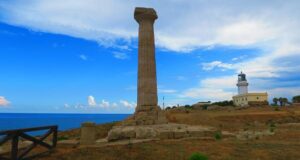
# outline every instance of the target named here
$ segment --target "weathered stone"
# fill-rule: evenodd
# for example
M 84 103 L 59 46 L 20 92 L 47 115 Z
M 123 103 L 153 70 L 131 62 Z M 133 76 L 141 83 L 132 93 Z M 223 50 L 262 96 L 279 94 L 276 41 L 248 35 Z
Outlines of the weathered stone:
M 136 130 L 136 138 L 139 139 L 144 139 L 153 138 L 157 137 L 157 132 L 153 129 L 155 128 L 145 127 L 138 127 Z
M 112 129 L 109 133 L 107 139 L 109 142 L 114 141 L 130 139 L 140 139 L 138 140 L 150 139 L 154 140 L 155 139 L 179 139 L 188 137 L 207 138 L 213 138 L 214 134 L 216 131 L 216 129 L 210 127 L 198 126 L 193 126 L 182 124 L 158 124 L 154 125 L 146 125 L 124 126 L 117 126 Z
M 187 137 L 187 132 L 185 131 L 175 131 L 174 134 L 174 139 L 178 139 Z
M 80 143 L 76 140 L 60 140 L 62 141 L 58 141 L 58 144 L 61 146 L 73 146 L 74 147 L 78 145 Z
M 159 134 L 159 138 L 162 139 L 173 139 L 174 137 L 174 133 L 175 132 L 171 131 L 165 130 L 167 131 L 160 131 Z
M 90 145 L 95 143 L 96 139 L 96 124 L 92 122 L 84 122 L 86 123 L 82 123 L 81 128 L 80 144 L 85 145 Z
M 203 136 L 212 137 L 215 135 L 216 131 L 214 130 L 207 130 L 202 132 L 205 132 L 203 134 L 205 135 Z
M 204 137 L 205 135 L 203 131 L 199 130 L 189 130 L 188 133 L 190 137 Z
M 162 123 L 166 123 L 167 121 L 164 114 L 161 111 L 157 104 L 157 87 L 156 70 L 155 53 L 154 30 L 153 25 L 155 20 L 158 18 L 155 10 L 151 8 L 142 8 L 138 7 L 135 9 L 134 16 L 135 20 L 139 23 L 139 28 L 138 51 L 138 82 L 137 105 L 134 116 L 135 121 L 135 125 L 150 125 Z
M 107 139 L 109 141 L 113 141 L 125 139 L 131 139 L 136 138 L 136 135 L 135 128 L 130 126 L 125 126 L 127 127 L 116 127 L 109 131 Z

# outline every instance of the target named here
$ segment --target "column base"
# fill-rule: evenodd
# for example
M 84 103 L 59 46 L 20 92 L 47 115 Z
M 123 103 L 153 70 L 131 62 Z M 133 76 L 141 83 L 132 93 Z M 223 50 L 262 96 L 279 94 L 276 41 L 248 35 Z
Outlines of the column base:
M 134 114 L 132 118 L 128 121 L 125 122 L 124 125 L 151 125 L 160 124 L 164 124 L 168 123 L 167 119 L 163 111 L 157 106 L 153 107 L 147 107 L 149 108 L 153 108 L 150 110 L 137 110 Z

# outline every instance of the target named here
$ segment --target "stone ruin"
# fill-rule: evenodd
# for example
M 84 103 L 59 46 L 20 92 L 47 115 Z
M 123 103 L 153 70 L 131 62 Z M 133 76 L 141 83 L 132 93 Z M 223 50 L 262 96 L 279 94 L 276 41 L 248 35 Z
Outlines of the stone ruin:
M 156 71 L 155 50 L 154 29 L 153 25 L 155 21 L 158 17 L 155 10 L 151 8 L 136 8 L 134 14 L 134 19 L 138 22 L 139 26 L 138 41 L 138 82 L 137 89 L 138 87 L 137 96 L 137 106 L 134 115 L 134 125 L 150 125 L 166 123 L 167 121 L 159 106 L 157 102 L 157 84 Z
M 139 23 L 138 44 L 138 81 L 137 106 L 134 115 L 130 118 L 124 121 L 122 126 L 114 126 L 112 130 L 109 131 L 107 139 L 109 141 L 115 141 L 125 139 L 173 139 L 191 137 L 196 137 L 207 136 L 208 134 L 213 135 L 214 129 L 208 127 L 198 126 L 192 126 L 181 124 L 169 124 L 164 113 L 158 105 L 157 94 L 156 64 L 155 57 L 154 29 L 153 24 L 158 17 L 155 10 L 151 8 L 144 8 L 136 7 L 134 14 L 134 19 Z

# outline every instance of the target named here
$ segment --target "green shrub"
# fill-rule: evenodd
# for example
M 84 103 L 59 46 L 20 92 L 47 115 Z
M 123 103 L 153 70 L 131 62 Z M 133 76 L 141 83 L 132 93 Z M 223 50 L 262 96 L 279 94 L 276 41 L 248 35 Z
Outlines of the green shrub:
M 208 157 L 206 155 L 199 153 L 193 153 L 189 158 L 188 160 L 208 160 Z
M 277 106 L 275 106 L 274 109 L 275 111 L 279 111 L 279 107 Z
M 203 105 L 202 108 L 202 110 L 207 110 L 208 106 L 209 105 Z
M 66 136 L 59 136 L 57 139 L 57 141 L 67 140 L 70 139 Z
M 295 95 L 292 99 L 293 103 L 300 103 L 300 95 L 296 96 Z
M 216 102 L 212 103 L 212 105 L 225 106 L 233 106 L 234 105 L 232 100 L 229 101 L 225 100 L 227 101 Z
M 216 132 L 214 136 L 216 140 L 221 140 L 222 139 L 222 135 L 221 131 L 217 131 L 219 132 Z
M 269 125 L 269 130 L 270 132 L 274 132 L 276 127 L 276 124 L 273 122 L 272 121 Z
M 273 122 L 271 122 L 270 127 L 275 128 L 276 126 L 277 125 Z

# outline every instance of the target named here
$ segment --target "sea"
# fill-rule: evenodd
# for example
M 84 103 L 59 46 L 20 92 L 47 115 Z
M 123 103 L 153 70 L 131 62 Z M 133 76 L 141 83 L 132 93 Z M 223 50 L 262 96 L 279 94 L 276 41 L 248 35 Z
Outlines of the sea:
M 97 124 L 101 124 L 109 122 L 120 121 L 125 119 L 131 115 L 132 114 L 59 114 L 37 113 L 0 113 L 0 131 L 6 130 L 17 129 L 37 127 L 43 126 L 54 125 L 58 125 L 58 129 L 59 131 L 63 131 L 76 128 L 79 128 L 83 122 L 94 122 Z

